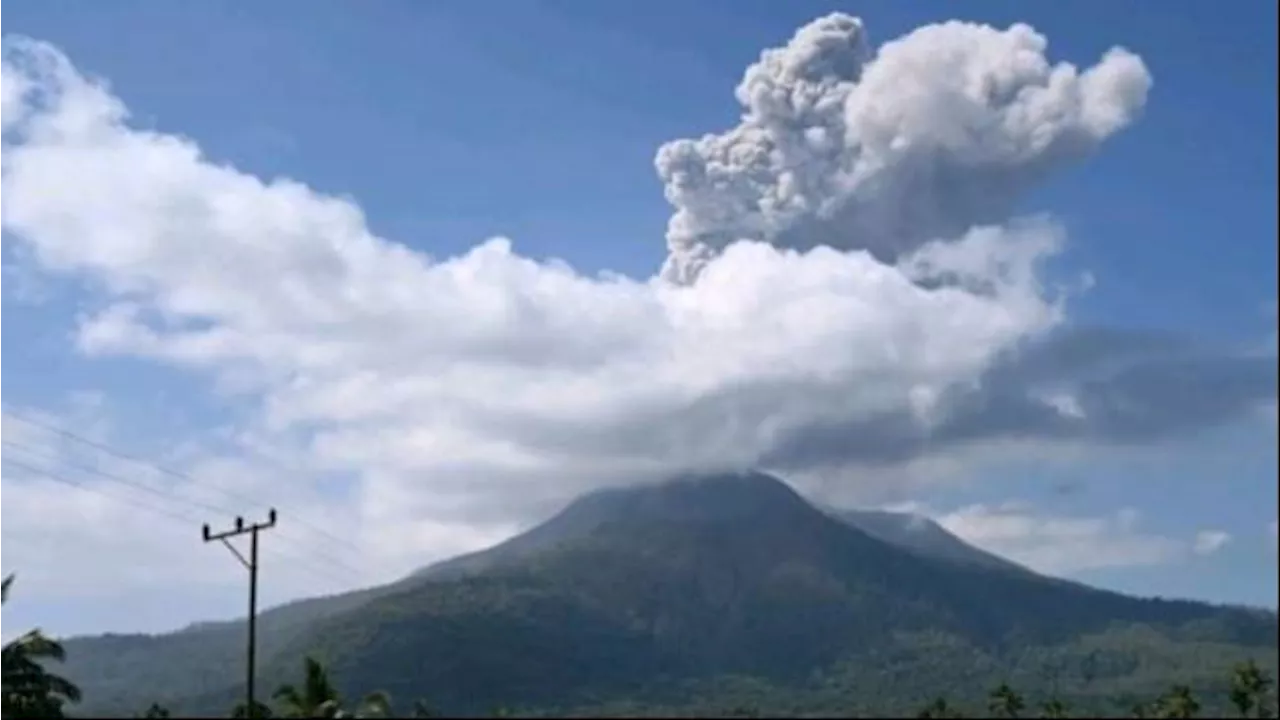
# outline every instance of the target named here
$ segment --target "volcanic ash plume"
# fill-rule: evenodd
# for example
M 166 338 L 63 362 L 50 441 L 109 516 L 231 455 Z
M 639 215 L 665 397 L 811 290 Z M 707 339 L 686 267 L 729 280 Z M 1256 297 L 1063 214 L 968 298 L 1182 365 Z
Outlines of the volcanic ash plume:
M 957 237 L 973 226 L 1000 222 L 1011 215 L 1024 190 L 1060 165 L 1085 157 L 1103 140 L 1133 121 L 1143 106 L 1152 81 L 1141 59 L 1124 49 L 1111 49 L 1098 64 L 1082 72 L 1069 63 L 1049 64 L 1046 38 L 1021 23 L 1002 31 L 988 26 L 955 21 L 923 27 L 872 52 L 861 20 L 835 13 L 802 27 L 785 47 L 766 50 L 746 72 L 735 94 L 745 110 L 740 124 L 721 134 L 673 141 L 661 147 L 655 161 L 668 200 L 676 207 L 666 232 L 669 251 L 663 277 L 683 284 L 692 281 L 708 261 L 736 240 L 751 239 L 802 250 L 824 245 L 839 249 L 864 249 L 889 262 L 931 240 Z

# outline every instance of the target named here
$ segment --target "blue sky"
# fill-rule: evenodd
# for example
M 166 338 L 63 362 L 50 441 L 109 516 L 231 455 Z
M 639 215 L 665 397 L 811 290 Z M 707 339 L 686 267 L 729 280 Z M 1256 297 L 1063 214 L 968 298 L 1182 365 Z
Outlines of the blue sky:
M 764 48 L 782 46 L 801 25 L 835 10 L 857 14 L 866 22 L 872 46 L 952 17 L 997 26 L 1023 21 L 1048 37 L 1048 58 L 1088 66 L 1117 44 L 1140 56 L 1154 81 L 1139 118 L 1083 161 L 1065 167 L 1018 199 L 1018 214 L 1050 213 L 1064 229 L 1067 244 L 1046 270 L 1048 281 L 1072 282 L 1087 270 L 1095 284 L 1069 300 L 1066 326 L 1166 332 L 1213 356 L 1274 352 L 1276 280 L 1276 9 L 1273 3 L 1237 4 L 1228 9 L 1190 1 L 1152 4 L 968 2 L 862 3 L 850 7 L 814 2 L 717 1 L 636 5 L 589 2 L 418 3 L 42 2 L 11 0 L 3 32 L 49 42 L 87 76 L 103 79 L 130 110 L 130 127 L 183 136 L 198 144 L 207 160 L 260 178 L 291 177 L 320 194 L 353 199 L 372 234 L 438 259 L 457 257 L 493 235 L 506 236 L 524 259 L 563 259 L 584 276 L 607 270 L 642 280 L 654 274 L 664 261 L 663 235 L 672 212 L 654 168 L 655 150 L 670 140 L 721 132 L 740 121 L 732 90 Z M 1179 433 L 983 455 L 954 482 L 901 483 L 879 499 L 926 508 L 999 550 L 1014 547 L 1016 532 L 976 528 L 973 508 L 980 504 L 988 521 L 1034 508 L 1041 528 L 1075 519 L 1053 538 L 1040 537 L 1025 557 L 1059 557 L 1049 542 L 1084 545 L 1086 534 L 1121 535 L 1144 561 L 1068 571 L 1086 580 L 1126 591 L 1275 605 L 1277 580 L 1274 540 L 1277 458 L 1273 412 L 1234 412 Z M 87 353 L 76 347 L 77 325 L 110 297 L 112 279 L 74 262 L 33 261 L 6 214 L 4 403 L 146 457 L 179 463 L 188 444 L 203 461 L 263 428 L 267 393 L 230 391 L 221 372 L 127 352 Z M 239 609 L 235 573 L 180 594 L 190 611 L 158 610 L 156 619 L 105 610 L 82 622 L 93 595 L 30 571 L 30 591 L 46 608 L 15 606 L 15 614 L 58 630 L 156 628 Z M 272 498 L 286 482 L 311 483 L 305 499 L 319 523 L 342 527 L 325 502 L 371 498 L 384 479 L 323 468 L 240 492 Z M 537 518 L 528 508 L 453 534 L 419 553 L 424 559 L 494 537 Z M 14 547 L 47 538 L 18 519 L 4 567 L 20 573 L 40 556 Z M 1231 534 L 1230 542 L 1204 556 L 1159 545 L 1218 530 Z M 305 455 L 310 427 L 273 434 L 271 441 Z M 133 582 L 111 593 L 125 602 L 155 588 Z M 318 589 L 301 581 L 279 588 L 276 598 Z M 69 541 L 48 545 L 97 557 Z M 1139 512 L 1137 529 L 1126 524 L 1125 508 Z M 369 542 L 405 545 L 408 534 Z M 862 476 L 845 466 L 837 478 Z

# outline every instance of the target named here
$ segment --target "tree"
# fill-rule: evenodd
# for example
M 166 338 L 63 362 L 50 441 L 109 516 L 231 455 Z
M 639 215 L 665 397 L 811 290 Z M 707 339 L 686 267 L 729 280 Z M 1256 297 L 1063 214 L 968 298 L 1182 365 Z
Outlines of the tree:
M 1156 702 L 1156 711 L 1158 716 L 1164 718 L 1195 718 L 1200 709 L 1200 704 L 1195 698 L 1190 688 L 1185 685 L 1176 685 Z
M 1006 683 L 1002 683 L 990 693 L 988 706 L 993 716 L 1009 718 L 1017 718 L 1025 707 L 1025 700 Z
M 959 718 L 963 716 L 951 707 L 944 698 L 939 697 L 933 701 L 918 713 L 917 717 L 922 719 L 945 718 Z
M 1067 718 L 1067 706 L 1059 699 L 1055 697 L 1048 700 L 1042 707 L 1041 717 L 1046 718 Z
M 157 703 L 153 703 L 145 712 L 142 716 L 144 718 L 156 720 L 171 717 L 169 710 Z
M 1235 667 L 1233 672 L 1229 699 L 1236 708 L 1242 718 L 1255 717 L 1262 718 L 1269 717 L 1270 713 L 1266 698 L 1272 682 L 1252 659 Z
M 273 696 L 282 706 L 282 717 L 297 718 L 313 718 L 384 717 L 393 716 L 390 697 L 385 691 L 375 691 L 365 696 L 353 713 L 343 709 L 341 696 L 331 681 L 326 670 L 320 662 L 309 656 L 304 660 L 304 680 L 301 689 L 291 685 L 285 685 L 279 688 Z
M 7 717 L 64 717 L 63 709 L 66 704 L 80 702 L 80 691 L 73 683 L 47 670 L 44 663 L 51 661 L 62 662 L 65 658 L 65 652 L 61 644 L 47 637 L 38 629 L 33 629 L 4 645 L 0 652 L 3 680 L 3 699 L 0 713 Z M 0 604 L 6 603 L 15 576 L 11 574 L 4 578 L 0 591 Z
M 335 717 L 341 706 L 341 697 L 331 682 L 325 669 L 321 663 L 309 655 L 304 660 L 304 679 L 301 689 L 289 684 L 283 685 L 274 693 L 273 698 L 280 704 L 282 717 L 297 718 Z

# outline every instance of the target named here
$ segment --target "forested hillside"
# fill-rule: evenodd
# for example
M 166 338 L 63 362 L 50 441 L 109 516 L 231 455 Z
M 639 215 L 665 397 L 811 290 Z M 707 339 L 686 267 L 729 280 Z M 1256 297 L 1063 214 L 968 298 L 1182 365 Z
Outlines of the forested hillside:
M 1209 694 L 1223 690 L 1224 669 L 1251 658 L 1273 673 L 1277 663 L 1277 620 L 1272 612 L 1119 595 L 1037 575 L 977 552 L 957 553 L 958 540 L 910 545 L 886 541 L 810 504 L 775 477 L 752 475 L 681 478 L 662 484 L 597 493 L 583 498 L 541 526 L 488 552 L 438 565 L 389 586 L 278 607 L 261 617 L 261 677 L 265 687 L 285 683 L 305 655 L 321 659 L 338 685 L 359 694 L 382 689 L 397 698 L 425 697 L 444 713 L 483 714 L 498 706 L 534 713 L 722 712 L 740 705 L 767 712 L 908 711 L 927 695 L 970 701 L 1001 681 L 1097 710 L 1158 694 L 1175 682 Z M 243 633 L 236 624 L 213 624 L 163 636 L 111 636 L 68 640 L 68 675 L 86 690 L 85 710 L 122 713 L 159 701 L 187 712 L 217 713 L 239 698 Z

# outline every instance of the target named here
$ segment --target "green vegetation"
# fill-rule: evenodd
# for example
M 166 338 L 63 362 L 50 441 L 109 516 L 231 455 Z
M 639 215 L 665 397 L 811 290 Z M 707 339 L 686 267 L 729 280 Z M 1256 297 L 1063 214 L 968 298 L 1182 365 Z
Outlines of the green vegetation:
M 45 670 L 41 662 L 64 659 L 59 644 L 34 629 L 4 646 L 4 713 L 6 717 L 64 717 L 64 704 L 79 701 L 79 691 L 68 681 Z M 387 692 L 371 691 L 352 709 L 346 709 L 342 696 L 324 665 L 313 657 L 305 657 L 301 684 L 281 684 L 272 696 L 272 704 L 258 703 L 251 715 L 242 704 L 236 705 L 229 716 L 241 718 L 356 718 L 397 716 Z M 1274 684 L 1267 671 L 1251 660 L 1236 664 L 1222 699 L 1214 698 L 1213 715 L 1222 716 L 1228 704 L 1240 718 L 1273 718 L 1275 709 Z M 634 716 L 650 715 L 755 717 L 762 711 L 746 697 L 735 699 L 731 695 L 714 700 L 714 694 L 687 706 L 607 706 L 579 709 L 578 714 L 598 712 Z M 1133 704 L 1128 715 L 1144 718 L 1197 718 L 1204 709 L 1195 692 L 1187 684 L 1176 684 L 1152 701 Z M 1008 683 L 1003 681 L 987 694 L 986 717 L 1023 718 L 1029 706 L 1028 700 Z M 940 697 L 914 712 L 917 718 L 965 718 L 964 704 Z M 1040 703 L 1038 716 L 1048 718 L 1071 717 L 1069 705 L 1056 695 Z M 168 718 L 171 711 L 155 702 L 139 717 Z M 433 716 L 424 700 L 414 703 L 412 716 L 423 718 Z M 562 710 L 532 709 L 519 715 L 538 717 L 559 714 Z M 490 713 L 494 718 L 513 715 L 503 708 Z M 12 575 L 3 582 L 6 601 L 12 580 Z M 769 714 L 782 714 L 775 700 Z M 1088 715 L 1102 715 L 1096 708 L 1082 710 Z
M 64 717 L 64 705 L 80 701 L 80 690 L 68 680 L 47 670 L 44 663 L 51 661 L 60 662 L 64 660 L 65 652 L 61 644 L 45 636 L 39 629 L 34 629 L 5 644 L 0 652 L 3 678 L 3 701 L 0 713 L 7 717 Z M 14 576 L 7 575 L 0 589 L 0 604 L 7 603 Z
M 1275 612 L 1125 596 L 965 557 L 948 540 L 948 559 L 930 555 L 930 545 L 897 546 L 817 509 L 768 477 L 747 482 L 663 486 L 590 498 L 513 542 L 383 587 L 294 603 L 265 612 L 259 619 L 259 685 L 280 690 L 234 712 L 237 717 L 394 716 L 391 698 L 426 698 L 441 715 L 575 716 L 956 716 L 960 713 L 1009 717 L 1236 715 L 1262 718 L 1274 713 L 1278 623 Z M 144 716 L 224 714 L 242 701 L 243 624 L 219 622 L 160 636 L 118 635 L 67 640 L 65 675 L 86 693 L 77 712 L 128 717 L 155 703 Z M 432 714 L 418 702 L 418 717 Z M 6 654 L 6 704 L 10 689 Z
M 330 680 L 324 667 L 314 658 L 306 657 L 304 663 L 304 682 L 301 689 L 289 684 L 281 686 L 273 696 L 279 708 L 277 716 L 289 718 L 334 717 L 350 717 L 343 708 L 342 698 Z M 354 712 L 354 717 L 383 717 L 392 716 L 390 697 L 385 692 L 375 691 L 366 696 Z
M 306 661 L 306 686 L 301 692 L 291 686 L 282 686 L 276 694 L 277 710 L 260 703 L 253 718 L 343 718 L 396 717 L 386 693 L 375 693 L 351 714 L 343 708 L 338 691 L 331 685 L 324 667 L 309 657 Z M 1272 683 L 1256 664 L 1249 662 L 1236 666 L 1232 675 L 1231 702 L 1240 718 L 1272 718 L 1275 700 L 1269 693 Z M 1187 685 L 1176 685 L 1153 701 L 1135 705 L 1130 715 L 1140 718 L 1194 718 L 1200 715 L 1201 705 Z M 1002 683 L 989 693 L 987 713 L 978 717 L 1021 718 L 1027 707 L 1025 698 L 1009 685 Z M 919 718 L 964 718 L 965 713 L 944 698 L 937 698 L 914 714 Z M 1057 698 L 1050 698 L 1042 704 L 1038 718 L 1071 718 L 1068 706 Z M 751 708 L 742 707 L 732 710 L 713 713 L 715 717 L 757 717 L 759 712 Z M 433 716 L 422 700 L 415 702 L 412 718 L 427 718 Z M 154 703 L 143 718 L 168 718 L 169 712 Z M 232 717 L 249 717 L 242 703 L 233 710 Z M 512 713 L 500 708 L 491 713 L 490 717 L 510 717 Z

